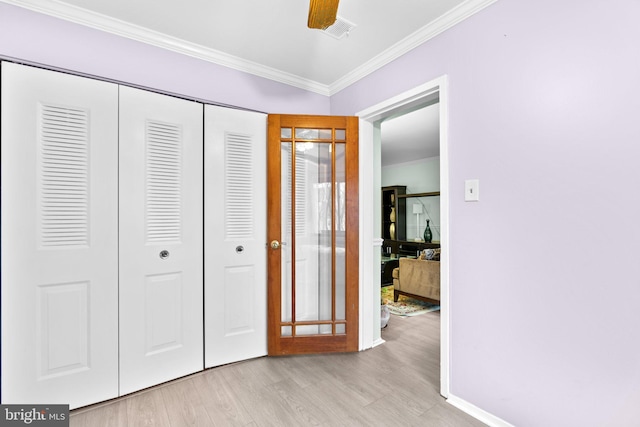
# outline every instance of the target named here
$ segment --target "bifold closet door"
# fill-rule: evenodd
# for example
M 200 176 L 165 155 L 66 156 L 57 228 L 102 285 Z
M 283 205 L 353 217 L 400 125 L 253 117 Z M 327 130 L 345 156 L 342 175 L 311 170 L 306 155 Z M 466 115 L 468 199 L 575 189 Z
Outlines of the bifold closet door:
M 119 297 L 120 319 L 120 393 L 125 394 L 198 371 L 203 368 L 203 105 L 198 103 L 126 87 L 120 87 L 120 169 L 119 173 L 120 203 L 120 290 Z
M 206 105 L 205 110 L 205 312 L 205 367 L 211 367 L 260 356 L 267 355 L 266 278 L 266 114 Z
M 53 403 L 68 404 L 73 408 L 112 398 L 118 396 L 118 266 L 117 227 L 118 87 L 114 84 L 3 62 L 1 95 L 2 250 L 2 308 L 2 404 Z

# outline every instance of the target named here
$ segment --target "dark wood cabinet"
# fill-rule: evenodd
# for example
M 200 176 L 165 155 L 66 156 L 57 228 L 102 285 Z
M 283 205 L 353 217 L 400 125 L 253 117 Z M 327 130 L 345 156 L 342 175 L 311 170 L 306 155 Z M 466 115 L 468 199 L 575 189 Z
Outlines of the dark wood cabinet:
M 406 195 L 406 186 L 389 186 L 382 188 L 382 214 L 381 218 L 382 228 L 382 237 L 386 240 L 406 240 L 406 198 L 400 196 Z
M 393 254 L 412 256 L 417 255 L 418 251 L 430 248 L 434 249 L 436 248 L 440 248 L 440 243 L 431 243 L 411 241 L 404 241 L 388 239 L 384 239 L 383 246 L 383 252 L 387 252 Z
M 440 248 L 440 242 L 429 243 L 407 240 L 406 219 L 407 211 L 406 213 L 407 199 L 415 197 L 423 197 L 440 196 L 439 192 L 420 193 L 410 194 L 406 194 L 406 186 L 387 186 L 382 188 L 382 215 L 381 219 L 382 231 L 381 235 L 384 240 L 383 245 L 383 252 L 401 255 L 416 255 L 417 252 L 428 248 Z

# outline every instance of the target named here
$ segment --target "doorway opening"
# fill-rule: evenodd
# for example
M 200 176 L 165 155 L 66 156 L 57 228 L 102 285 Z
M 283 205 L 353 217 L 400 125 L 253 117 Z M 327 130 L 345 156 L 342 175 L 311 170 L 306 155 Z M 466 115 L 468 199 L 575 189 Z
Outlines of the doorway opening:
M 370 337 L 370 341 L 360 339 L 361 349 L 375 346 L 383 342 L 380 335 L 380 263 L 383 240 L 381 234 L 381 193 L 381 123 L 385 120 L 414 111 L 424 106 L 437 103 L 439 107 L 440 203 L 440 228 L 441 264 L 440 303 L 441 311 L 440 334 L 440 394 L 446 398 L 449 394 L 449 311 L 449 202 L 448 119 L 447 113 L 448 109 L 447 76 L 436 79 L 381 102 L 357 113 L 360 118 L 360 153 L 361 211 L 375 213 L 368 218 L 361 218 L 361 240 L 362 256 L 360 261 L 361 279 L 361 318 L 367 320 L 362 323 L 362 336 Z M 371 325 L 366 323 L 372 319 Z

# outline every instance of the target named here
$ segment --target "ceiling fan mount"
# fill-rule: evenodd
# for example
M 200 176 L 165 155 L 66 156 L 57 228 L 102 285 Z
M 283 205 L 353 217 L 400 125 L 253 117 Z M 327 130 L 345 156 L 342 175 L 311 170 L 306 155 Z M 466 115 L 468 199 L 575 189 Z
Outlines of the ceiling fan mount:
M 310 0 L 308 20 L 308 27 L 314 29 L 321 29 L 323 30 L 335 23 L 337 16 L 338 6 L 339 0 Z

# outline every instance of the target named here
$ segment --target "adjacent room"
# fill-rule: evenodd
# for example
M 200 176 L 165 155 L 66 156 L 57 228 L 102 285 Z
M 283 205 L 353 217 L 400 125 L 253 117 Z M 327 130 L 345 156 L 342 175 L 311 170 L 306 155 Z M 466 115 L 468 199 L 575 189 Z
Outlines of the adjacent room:
M 413 315 L 427 311 L 439 311 L 440 291 L 440 183 L 440 124 L 439 103 L 436 98 L 428 105 L 423 105 L 396 117 L 388 118 L 381 123 L 381 235 L 384 240 L 382 244 L 381 269 L 382 302 L 393 315 Z

